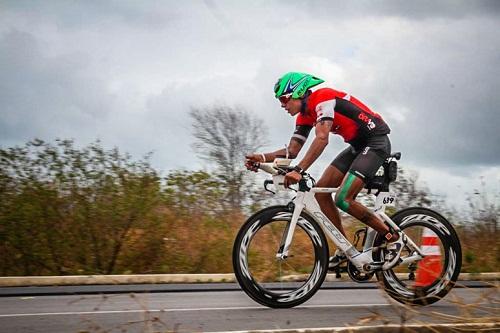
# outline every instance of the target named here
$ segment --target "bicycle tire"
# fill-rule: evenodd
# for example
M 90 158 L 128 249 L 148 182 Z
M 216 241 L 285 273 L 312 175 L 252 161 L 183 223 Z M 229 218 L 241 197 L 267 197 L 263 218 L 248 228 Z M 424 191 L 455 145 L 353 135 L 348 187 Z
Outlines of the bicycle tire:
M 240 229 L 234 242 L 232 259 L 234 272 L 238 282 L 247 295 L 257 302 L 268 307 L 275 308 L 290 308 L 299 305 L 306 301 L 315 294 L 322 284 L 327 274 L 329 254 L 328 244 L 325 236 L 321 228 L 312 217 L 305 212 L 302 212 L 295 229 L 294 240 L 291 245 L 290 252 L 296 244 L 297 231 L 302 230 L 308 237 L 311 242 L 314 254 L 314 264 L 312 273 L 303 284 L 299 286 L 295 285 L 291 286 L 291 290 L 281 293 L 275 292 L 272 288 L 265 284 L 259 282 L 249 266 L 250 249 L 254 239 L 262 228 L 266 226 L 272 227 L 271 223 L 286 222 L 291 220 L 292 213 L 287 206 L 272 206 L 256 213 L 249 218 Z M 273 249 L 275 256 L 277 248 Z
M 460 241 L 451 223 L 438 213 L 430 209 L 417 207 L 412 207 L 397 212 L 392 216 L 392 220 L 403 230 L 413 227 L 420 227 L 427 228 L 433 232 L 437 237 L 436 242 L 440 241 L 444 256 L 442 267 L 438 277 L 431 284 L 424 286 L 419 286 L 415 283 L 412 287 L 400 280 L 394 271 L 398 267 L 385 271 L 380 271 L 376 273 L 377 279 L 381 281 L 388 295 L 397 301 L 401 303 L 412 305 L 428 305 L 436 302 L 446 296 L 456 283 L 461 269 L 462 258 Z M 381 260 L 381 252 L 379 251 L 373 255 L 376 260 Z M 383 241 L 379 236 L 374 244 L 379 244 Z

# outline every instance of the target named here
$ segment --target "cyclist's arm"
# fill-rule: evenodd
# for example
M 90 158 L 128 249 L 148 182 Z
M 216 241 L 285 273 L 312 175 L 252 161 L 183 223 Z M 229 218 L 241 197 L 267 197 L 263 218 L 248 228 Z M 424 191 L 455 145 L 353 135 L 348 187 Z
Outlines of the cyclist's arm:
M 329 140 L 329 134 L 332 126 L 333 120 L 322 120 L 317 123 L 315 127 L 315 131 L 316 135 L 312 143 L 303 159 L 297 165 L 304 171 L 308 169 L 322 153 L 324 149 L 328 144 Z
M 302 142 L 292 137 L 287 147 L 288 149 L 288 157 L 292 159 L 296 158 L 300 151 L 302 147 L 304 142 Z M 284 148 L 268 153 L 265 154 L 266 160 L 267 162 L 272 161 L 276 158 L 285 158 L 287 153 L 285 148 Z
M 288 157 L 292 159 L 296 158 L 303 146 L 313 126 L 297 125 L 287 147 L 288 149 Z M 256 153 L 251 155 L 246 155 L 247 159 L 249 159 L 261 162 L 272 162 L 276 158 L 286 158 L 287 152 L 285 148 L 283 148 L 272 152 L 268 152 L 259 154 Z

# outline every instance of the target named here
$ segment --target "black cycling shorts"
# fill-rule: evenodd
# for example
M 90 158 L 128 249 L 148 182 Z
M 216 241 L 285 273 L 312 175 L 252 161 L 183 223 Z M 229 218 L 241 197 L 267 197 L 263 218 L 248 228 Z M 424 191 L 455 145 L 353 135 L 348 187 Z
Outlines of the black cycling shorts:
M 364 147 L 357 148 L 350 146 L 344 150 L 335 158 L 331 164 L 345 174 L 349 171 L 364 180 L 372 178 L 376 173 L 386 158 L 390 156 L 391 150 L 391 144 L 387 135 L 368 138 Z

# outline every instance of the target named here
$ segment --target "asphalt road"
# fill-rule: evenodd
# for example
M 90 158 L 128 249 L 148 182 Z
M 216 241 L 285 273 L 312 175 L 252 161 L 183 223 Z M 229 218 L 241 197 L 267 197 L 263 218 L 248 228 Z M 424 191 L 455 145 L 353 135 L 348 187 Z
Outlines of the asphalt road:
M 443 300 L 433 305 L 423 308 L 406 308 L 392 302 L 379 289 L 322 289 L 310 300 L 303 305 L 292 309 L 269 309 L 256 304 L 241 291 L 211 291 L 97 295 L 21 296 L 0 298 L 0 332 L 163 332 L 167 331 L 186 332 L 207 332 L 241 330 L 334 327 L 352 324 L 372 325 L 387 322 L 398 324 L 403 320 L 411 322 L 455 322 L 459 320 L 472 321 L 472 318 L 499 318 L 500 312 L 498 288 L 457 288 Z

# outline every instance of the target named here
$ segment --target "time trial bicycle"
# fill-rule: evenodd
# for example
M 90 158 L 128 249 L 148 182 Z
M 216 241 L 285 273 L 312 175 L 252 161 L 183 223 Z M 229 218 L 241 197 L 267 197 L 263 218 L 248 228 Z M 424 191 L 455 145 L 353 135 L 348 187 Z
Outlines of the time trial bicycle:
M 374 212 L 389 226 L 406 239 L 399 261 L 391 265 L 385 261 L 386 243 L 381 235 L 371 228 L 365 227 L 355 233 L 354 245 L 344 237 L 322 211 L 315 199 L 315 193 L 334 193 L 337 189 L 314 187 L 314 181 L 309 174 L 303 173 L 295 198 L 286 205 L 279 205 L 266 208 L 255 213 L 243 224 L 236 237 L 233 248 L 233 266 L 235 275 L 242 289 L 256 302 L 272 308 L 289 308 L 301 304 L 314 295 L 321 286 L 327 274 L 330 254 L 326 234 L 338 249 L 342 250 L 347 256 L 347 273 L 356 282 L 367 282 L 375 275 L 390 296 L 401 303 L 417 305 L 425 305 L 433 303 L 444 297 L 456 283 L 461 267 L 461 248 L 459 239 L 452 225 L 441 214 L 426 208 L 414 207 L 401 210 L 389 217 L 385 212 L 386 206 L 395 203 L 396 197 L 389 192 L 390 183 L 397 179 L 397 161 L 402 155 L 396 152 L 387 159 L 375 177 L 368 182 L 363 192 L 374 193 L 376 197 Z M 274 184 L 275 189 L 288 190 L 283 187 L 284 175 L 292 169 L 289 159 L 277 159 L 272 163 L 257 163 L 257 168 L 272 175 L 273 179 L 264 181 L 264 188 L 269 191 L 268 185 Z

